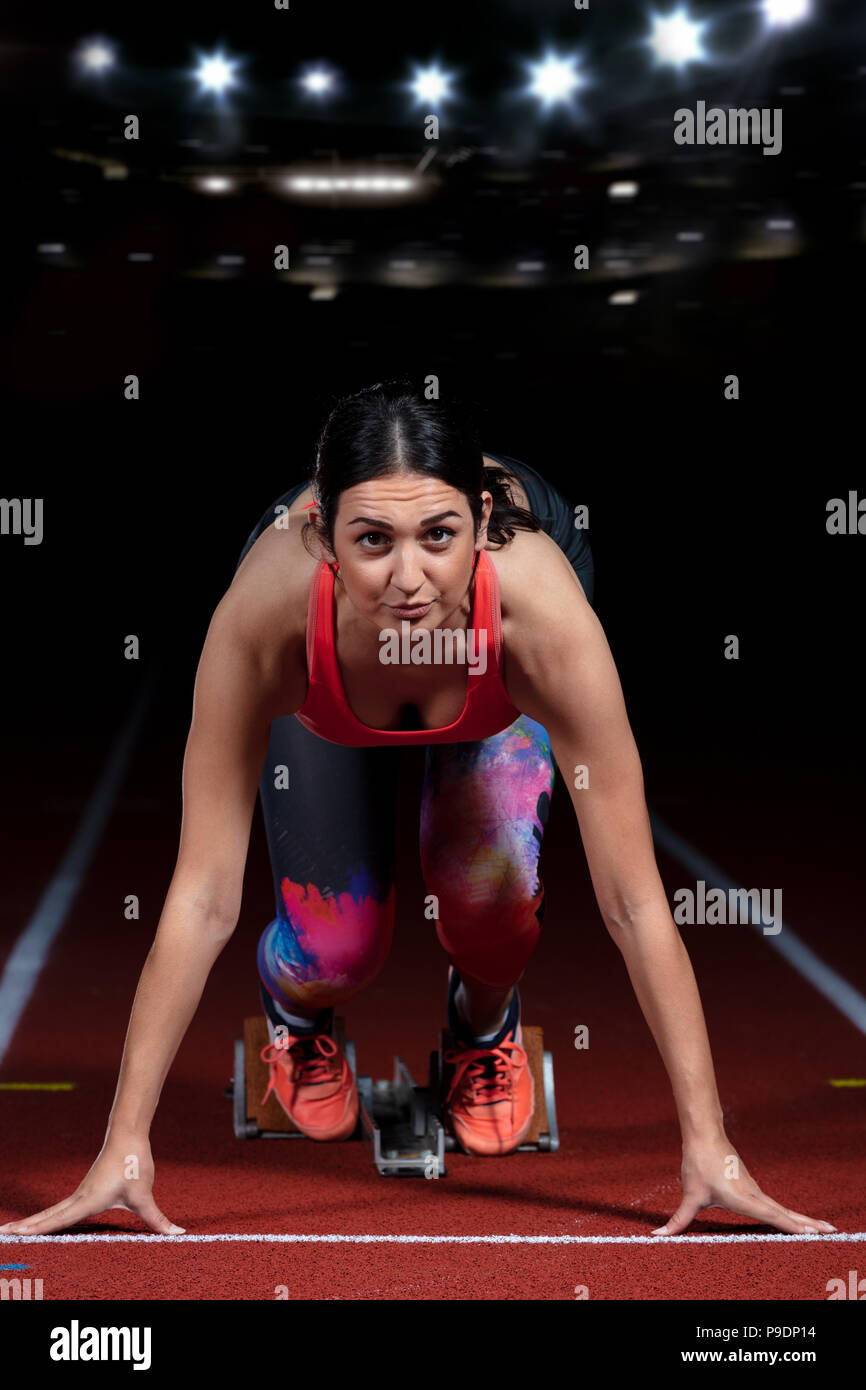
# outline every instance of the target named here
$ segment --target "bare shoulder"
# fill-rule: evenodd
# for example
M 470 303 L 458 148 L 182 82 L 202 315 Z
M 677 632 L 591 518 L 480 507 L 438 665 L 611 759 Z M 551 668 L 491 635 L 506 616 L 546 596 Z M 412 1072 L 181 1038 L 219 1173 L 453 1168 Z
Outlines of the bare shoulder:
M 302 529 L 309 515 L 295 504 L 258 538 L 235 574 L 217 609 L 228 638 L 244 644 L 254 657 L 259 676 L 273 696 L 275 714 L 293 713 L 303 702 L 307 682 L 305 644 L 310 589 L 318 561 L 313 542 L 309 552 L 303 542 Z
M 558 546 L 545 532 L 518 531 L 506 546 L 486 551 L 496 569 L 500 589 L 504 658 L 504 680 L 511 700 L 525 713 L 543 723 L 548 712 L 545 696 L 559 673 L 577 659 L 588 660 L 605 640 L 598 620 L 569 561 Z
M 546 532 L 517 530 L 510 542 L 500 547 L 486 547 L 488 556 L 495 566 L 499 581 L 503 623 L 514 618 L 518 627 L 544 614 L 549 615 L 564 608 L 570 612 L 582 604 L 590 608 L 576 573 L 558 545 Z

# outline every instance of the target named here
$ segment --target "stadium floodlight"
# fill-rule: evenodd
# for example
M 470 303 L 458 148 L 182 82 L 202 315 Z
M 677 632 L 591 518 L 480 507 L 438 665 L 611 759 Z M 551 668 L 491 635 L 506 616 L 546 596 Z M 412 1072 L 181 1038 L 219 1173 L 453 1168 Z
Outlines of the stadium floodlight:
M 445 101 L 453 99 L 454 94 L 449 89 L 449 85 L 453 79 L 453 74 L 447 73 L 443 71 L 434 64 L 425 69 L 416 68 L 410 86 L 415 98 L 416 102 L 435 106 Z
M 540 62 L 535 62 L 528 64 L 532 79 L 527 93 L 537 97 L 546 109 L 560 101 L 569 102 L 573 94 L 583 83 L 583 79 L 574 67 L 578 58 L 574 55 L 565 57 L 548 51 Z
M 202 92 L 212 92 L 219 96 L 236 82 L 236 70 L 240 61 L 227 58 L 221 51 L 208 56 L 200 56 L 198 67 L 194 74 Z
M 310 193 L 323 193 L 346 192 L 365 195 L 376 195 L 402 193 L 407 192 L 416 187 L 417 181 L 406 175 L 385 175 L 373 173 L 366 174 L 336 175 L 312 175 L 307 172 L 290 176 L 286 181 L 286 186 L 291 192 Z
M 692 21 L 684 8 L 668 16 L 651 15 L 653 29 L 648 41 L 658 63 L 667 63 L 680 68 L 690 61 L 706 61 L 706 55 L 702 47 L 701 36 L 706 24 Z
M 324 97 L 328 95 L 333 95 L 336 85 L 336 77 L 332 71 L 320 65 L 320 66 L 306 70 L 299 79 L 304 90 L 310 94 L 319 97 Z
M 609 184 L 607 190 L 608 197 L 614 200 L 625 200 L 637 197 L 640 186 L 637 181 L 627 180 L 616 180 Z
M 76 57 L 79 67 L 86 72 L 92 74 L 99 74 L 114 66 L 116 61 L 116 53 L 114 48 L 106 39 L 94 37 L 85 40 L 81 43 L 76 51 Z
M 763 11 L 768 24 L 786 26 L 807 19 L 812 15 L 809 0 L 764 0 Z

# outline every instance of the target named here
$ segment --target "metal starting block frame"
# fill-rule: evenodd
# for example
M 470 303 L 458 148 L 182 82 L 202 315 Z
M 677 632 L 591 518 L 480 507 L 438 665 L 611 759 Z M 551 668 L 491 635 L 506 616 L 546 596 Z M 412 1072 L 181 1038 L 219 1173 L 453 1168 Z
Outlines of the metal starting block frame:
M 403 1060 L 395 1055 L 393 1080 L 373 1080 L 368 1076 L 358 1077 L 359 1115 L 365 1138 L 371 1147 L 374 1165 L 383 1176 L 419 1176 L 437 1178 L 446 1174 L 445 1159 L 446 1137 L 440 1112 L 438 1091 L 417 1086 Z
M 333 1037 L 342 1049 L 357 1080 L 360 1118 L 351 1139 L 362 1139 L 369 1145 L 375 1166 L 382 1176 L 422 1176 L 434 1179 L 446 1175 L 445 1153 L 461 1150 L 442 1108 L 454 1073 L 454 1064 L 445 1062 L 443 1055 L 455 1045 L 448 1028 L 441 1028 L 439 1049 L 430 1052 L 428 1086 L 420 1087 L 414 1081 L 404 1061 L 395 1055 L 392 1079 L 377 1080 L 357 1074 L 354 1042 L 345 1039 L 345 1019 L 335 1016 Z M 234 1132 L 237 1138 L 303 1139 L 307 1137 L 291 1123 L 273 1092 L 263 1106 L 260 1101 L 268 1086 L 269 1068 L 259 1055 L 269 1040 L 266 1020 L 260 1015 L 245 1019 L 243 1036 L 234 1043 L 234 1073 L 225 1094 L 233 1101 Z M 541 1027 L 523 1026 L 523 1044 L 534 1080 L 535 1106 L 530 1129 L 516 1152 L 554 1152 L 560 1147 L 556 1117 L 552 1055 L 543 1049 L 543 1033 Z

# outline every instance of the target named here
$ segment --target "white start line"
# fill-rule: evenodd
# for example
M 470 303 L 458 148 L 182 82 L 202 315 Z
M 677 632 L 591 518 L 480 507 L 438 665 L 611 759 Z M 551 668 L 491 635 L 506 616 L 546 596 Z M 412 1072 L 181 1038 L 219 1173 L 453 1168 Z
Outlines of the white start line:
M 495 1234 L 477 1235 L 343 1234 L 219 1234 L 189 1235 L 136 1234 L 0 1235 L 0 1243 L 107 1243 L 114 1242 L 137 1243 L 162 1242 L 175 1244 L 228 1242 L 259 1243 L 435 1244 L 628 1245 L 757 1243 L 780 1242 L 792 1243 L 813 1241 L 832 1242 L 866 1242 L 866 1232 L 846 1233 L 837 1232 L 824 1234 L 747 1233 L 664 1236 L 604 1236 Z

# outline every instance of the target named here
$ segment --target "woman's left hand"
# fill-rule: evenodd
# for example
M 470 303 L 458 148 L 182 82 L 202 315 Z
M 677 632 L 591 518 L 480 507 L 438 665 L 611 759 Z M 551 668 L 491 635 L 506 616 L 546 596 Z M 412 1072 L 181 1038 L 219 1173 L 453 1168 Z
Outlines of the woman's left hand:
M 748 1216 L 788 1234 L 819 1233 L 835 1232 L 836 1228 L 825 1221 L 788 1209 L 763 1193 L 726 1137 L 716 1141 L 684 1148 L 681 1172 L 683 1195 L 678 1209 L 665 1226 L 653 1231 L 652 1235 L 677 1235 L 687 1228 L 700 1211 L 707 1207 L 722 1207 L 739 1215 Z

